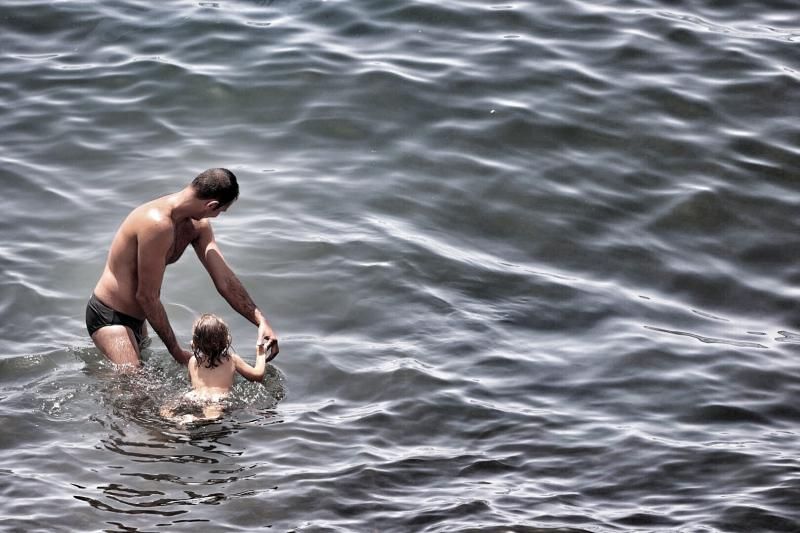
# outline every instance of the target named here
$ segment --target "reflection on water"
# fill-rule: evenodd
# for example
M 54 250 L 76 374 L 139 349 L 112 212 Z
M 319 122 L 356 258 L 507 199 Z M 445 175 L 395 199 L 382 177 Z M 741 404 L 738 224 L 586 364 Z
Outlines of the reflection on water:
M 70 353 L 51 354 L 61 359 L 72 356 L 81 364 L 62 365 L 58 376 L 44 368 L 42 378 L 19 393 L 40 404 L 40 413 L 53 421 L 82 418 L 81 432 L 89 431 L 92 437 L 81 436 L 83 453 L 100 454 L 103 459 L 81 457 L 97 466 L 92 469 L 104 482 L 93 486 L 71 481 L 69 491 L 75 499 L 101 511 L 122 515 L 148 514 L 163 517 L 175 517 L 189 512 L 192 506 L 200 504 L 214 505 L 243 494 L 236 486 L 256 476 L 252 472 L 260 463 L 248 459 L 247 450 L 232 444 L 242 439 L 237 434 L 248 429 L 283 422 L 273 409 L 284 395 L 282 374 L 273 366 L 269 366 L 265 385 L 238 381 L 232 391 L 230 407 L 218 422 L 181 428 L 160 417 L 158 411 L 165 401 L 186 389 L 188 382 L 183 368 L 148 354 L 141 370 L 128 373 L 119 373 L 93 349 L 80 349 Z M 2 362 L 7 366 L 27 367 L 29 360 L 7 359 Z M 64 443 L 68 448 L 73 439 L 65 435 Z M 192 519 L 187 522 L 209 522 L 209 519 Z M 123 529 L 124 522 L 111 522 Z
M 0 99 L 2 206 L 0 256 L 0 448 L 0 510 L 7 530 L 214 531 L 591 531 L 794 532 L 800 520 L 796 449 L 800 368 L 797 363 L 798 195 L 794 170 L 800 167 L 796 6 L 781 1 L 692 3 L 676 1 L 519 3 L 284 0 L 154 3 L 131 0 L 100 4 L 11 0 L 0 5 Z M 281 336 L 281 351 L 264 386 L 237 382 L 230 408 L 217 423 L 180 427 L 159 417 L 159 407 L 190 388 L 185 373 L 155 340 L 142 371 L 122 376 L 109 369 L 86 335 L 81 315 L 116 228 L 133 206 L 183 187 L 199 170 L 226 165 L 239 176 L 242 197 L 214 223 L 215 235 L 230 264 Z M 186 254 L 167 270 L 161 296 L 177 337 L 186 344 L 195 316 L 210 311 L 225 318 L 245 358 L 256 331 L 221 299 L 193 254 Z

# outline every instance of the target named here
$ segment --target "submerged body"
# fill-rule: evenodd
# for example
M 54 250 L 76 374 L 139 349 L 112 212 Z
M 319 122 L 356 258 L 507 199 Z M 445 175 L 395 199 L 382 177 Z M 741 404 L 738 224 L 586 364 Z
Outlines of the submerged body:
M 179 422 L 189 422 L 205 420 L 213 420 L 220 417 L 224 408 L 224 402 L 233 387 L 234 377 L 237 372 L 249 381 L 263 381 L 266 365 L 266 352 L 269 345 L 261 344 L 257 345 L 256 362 L 255 366 L 251 366 L 230 349 L 231 340 L 227 325 L 214 315 L 207 314 L 200 317 L 195 323 L 194 327 L 192 345 L 194 352 L 188 363 L 188 375 L 193 388 L 183 396 L 182 401 L 202 407 L 203 414 L 202 419 L 190 414 L 176 417 L 175 413 L 181 402 L 166 405 L 160 410 L 163 417 Z

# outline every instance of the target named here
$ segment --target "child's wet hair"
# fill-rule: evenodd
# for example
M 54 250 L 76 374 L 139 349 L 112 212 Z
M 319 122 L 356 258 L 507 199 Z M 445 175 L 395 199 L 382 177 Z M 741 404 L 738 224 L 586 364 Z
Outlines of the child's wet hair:
M 192 343 L 193 353 L 199 364 L 208 368 L 213 368 L 229 357 L 229 352 L 232 340 L 228 327 L 223 320 L 212 314 L 204 314 L 195 321 L 193 326 Z

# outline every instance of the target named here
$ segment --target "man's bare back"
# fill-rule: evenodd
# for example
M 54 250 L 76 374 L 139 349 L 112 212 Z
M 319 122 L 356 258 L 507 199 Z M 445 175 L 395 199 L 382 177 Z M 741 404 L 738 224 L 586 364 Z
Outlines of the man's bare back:
M 140 335 L 146 318 L 176 360 L 185 365 L 192 354 L 179 345 L 160 299 L 161 287 L 166 266 L 178 260 L 191 243 L 199 259 L 210 275 L 219 292 L 235 310 L 258 327 L 259 342 L 264 339 L 273 341 L 270 359 L 278 354 L 277 338 L 266 319 L 224 259 L 215 240 L 209 219 L 226 211 L 239 195 L 235 175 L 224 169 L 208 169 L 183 190 L 148 202 L 134 209 L 123 222 L 113 239 L 105 267 L 87 308 L 87 327 L 96 346 L 113 362 L 119 364 L 138 364 Z

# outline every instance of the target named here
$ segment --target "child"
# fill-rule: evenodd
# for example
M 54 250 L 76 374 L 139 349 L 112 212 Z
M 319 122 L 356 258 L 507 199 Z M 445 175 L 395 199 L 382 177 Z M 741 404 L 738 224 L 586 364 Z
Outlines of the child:
M 231 352 L 231 337 L 227 326 L 217 315 L 205 314 L 195 321 L 191 343 L 193 354 L 188 363 L 188 371 L 193 390 L 184 395 L 184 399 L 202 406 L 203 418 L 198 418 L 190 414 L 175 418 L 176 405 L 165 405 L 161 410 L 161 415 L 174 421 L 187 422 L 202 420 L 215 420 L 221 416 L 223 408 L 222 402 L 227 396 L 233 385 L 235 371 L 250 381 L 262 381 L 265 373 L 267 349 L 270 343 L 257 345 L 256 367 L 251 366 L 235 353 Z

